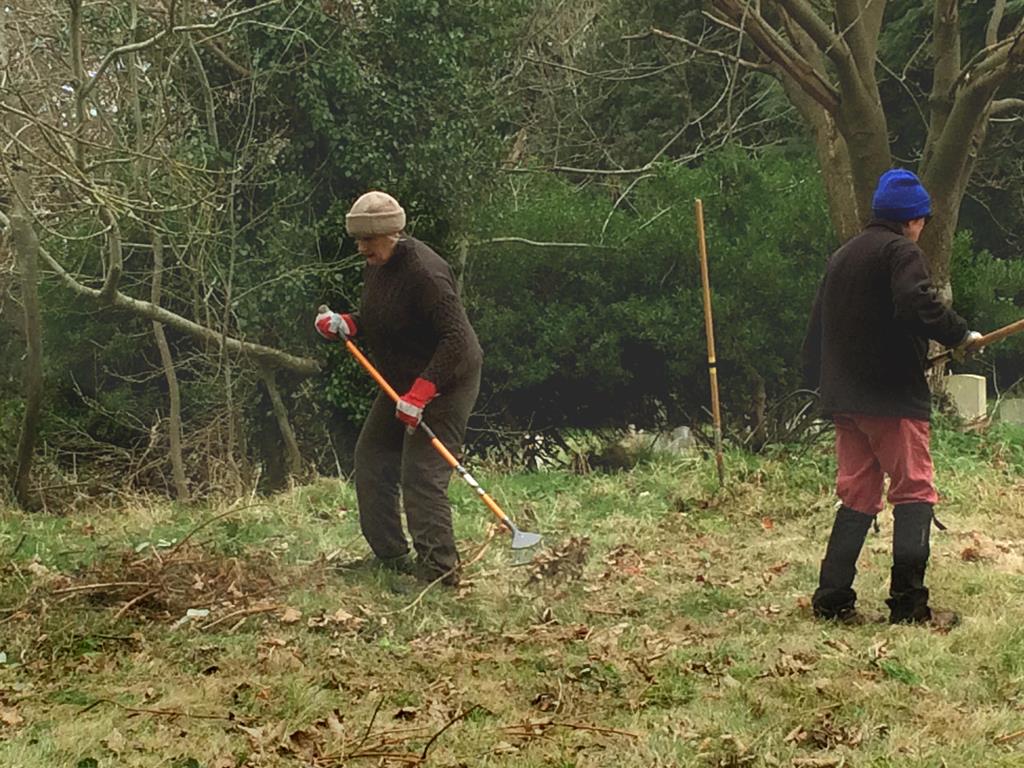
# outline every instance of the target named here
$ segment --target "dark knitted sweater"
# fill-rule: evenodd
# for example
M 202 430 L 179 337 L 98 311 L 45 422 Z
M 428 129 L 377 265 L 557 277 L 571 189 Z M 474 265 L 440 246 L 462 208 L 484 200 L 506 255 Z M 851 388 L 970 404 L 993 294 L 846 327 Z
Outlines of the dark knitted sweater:
M 803 351 L 805 379 L 811 387 L 820 385 L 821 407 L 824 414 L 849 413 L 908 418 L 929 419 L 931 410 L 930 393 L 925 375 L 928 338 L 951 347 L 961 343 L 969 330 L 965 321 L 942 303 L 931 280 L 923 252 L 914 242 L 903 236 L 900 224 L 876 219 L 832 255 L 815 300 Z
M 366 340 L 373 357 L 382 374 L 400 394 L 406 392 L 418 376 L 433 382 L 441 393 L 448 391 L 482 365 L 482 353 L 476 334 L 469 322 L 459 296 L 451 267 L 427 245 L 411 237 L 405 237 L 398 242 L 390 259 L 381 266 L 366 266 L 360 308 L 355 317 L 358 336 Z

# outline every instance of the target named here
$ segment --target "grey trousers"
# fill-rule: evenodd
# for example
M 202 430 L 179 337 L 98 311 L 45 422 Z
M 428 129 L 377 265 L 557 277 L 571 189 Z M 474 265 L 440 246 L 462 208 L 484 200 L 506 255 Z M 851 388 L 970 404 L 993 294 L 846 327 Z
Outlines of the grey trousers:
M 374 553 L 380 560 L 401 557 L 410 550 L 402 525 L 401 510 L 403 505 L 409 530 L 418 559 L 428 574 L 440 575 L 455 568 L 459 560 L 453 532 L 451 510 L 447 492 L 452 470 L 434 448 L 422 430 L 408 434 L 405 425 L 395 418 L 395 403 L 382 391 L 375 400 L 358 439 L 355 452 L 355 478 L 361 530 Z M 467 422 L 479 392 L 480 374 L 479 368 L 448 392 L 442 393 L 424 408 L 424 420 L 446 447 L 458 457 L 461 453 Z

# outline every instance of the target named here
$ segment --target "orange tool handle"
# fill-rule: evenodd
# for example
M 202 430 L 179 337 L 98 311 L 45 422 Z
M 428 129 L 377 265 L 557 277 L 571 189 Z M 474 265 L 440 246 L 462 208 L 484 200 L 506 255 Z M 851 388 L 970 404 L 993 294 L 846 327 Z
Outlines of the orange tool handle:
M 350 339 L 345 338 L 345 343 L 348 350 L 392 400 L 397 404 L 400 399 L 399 395 L 376 369 L 368 359 Z
M 511 531 L 515 530 L 514 525 L 497 503 L 479 484 L 440 440 L 427 424 L 421 420 L 419 426 L 429 438 L 434 448 L 459 475 L 473 488 L 484 503 L 505 527 Z M 377 383 L 386 394 L 396 403 L 400 400 L 399 395 L 355 344 L 349 339 L 345 337 L 345 343 L 348 350 Z

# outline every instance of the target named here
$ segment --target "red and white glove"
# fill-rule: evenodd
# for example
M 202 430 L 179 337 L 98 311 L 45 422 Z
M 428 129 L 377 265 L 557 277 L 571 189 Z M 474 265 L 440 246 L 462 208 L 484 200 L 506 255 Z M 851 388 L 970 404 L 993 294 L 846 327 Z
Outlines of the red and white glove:
M 320 335 L 329 340 L 336 341 L 342 337 L 349 338 L 356 334 L 356 325 L 353 318 L 350 314 L 343 314 L 327 311 L 317 315 L 315 322 L 315 328 Z
M 421 378 L 417 378 L 407 393 L 397 402 L 395 412 L 396 418 L 406 424 L 411 429 L 418 428 L 423 416 L 423 410 L 426 406 L 437 394 L 436 386 L 428 380 Z

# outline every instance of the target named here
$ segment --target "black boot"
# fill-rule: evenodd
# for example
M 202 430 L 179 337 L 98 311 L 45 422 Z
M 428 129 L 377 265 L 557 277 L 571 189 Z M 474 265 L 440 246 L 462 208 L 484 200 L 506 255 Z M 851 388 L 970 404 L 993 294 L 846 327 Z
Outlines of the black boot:
M 935 618 L 929 605 L 929 590 L 923 583 L 930 552 L 930 530 L 933 519 L 933 505 L 924 501 L 899 505 L 894 508 L 893 565 L 891 573 L 890 598 L 886 601 L 890 609 L 890 623 L 928 623 Z M 957 620 L 954 613 L 952 620 L 943 613 L 943 624 L 954 625 Z
M 856 563 L 874 516 L 857 511 L 842 505 L 837 511 L 824 558 L 821 563 L 819 584 L 812 599 L 813 612 L 818 618 L 848 620 L 855 618 L 856 593 L 852 588 L 856 572 Z

